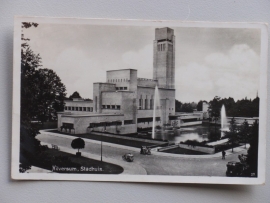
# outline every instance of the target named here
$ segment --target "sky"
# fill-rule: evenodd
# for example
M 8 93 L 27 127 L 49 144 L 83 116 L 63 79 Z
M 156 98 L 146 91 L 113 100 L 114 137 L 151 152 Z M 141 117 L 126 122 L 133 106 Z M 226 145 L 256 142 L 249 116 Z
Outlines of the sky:
M 39 53 L 42 59 L 43 68 L 48 68 L 54 70 L 61 79 L 67 90 L 67 96 L 71 95 L 73 92 L 78 91 L 83 98 L 92 98 L 94 82 L 106 82 L 106 70 L 125 69 L 129 68 L 138 70 L 138 77 L 153 79 L 153 43 L 156 27 L 124 26 L 57 24 L 39 24 L 37 28 L 32 27 L 23 31 L 24 36 L 30 39 L 29 44 L 34 53 Z M 236 100 L 247 97 L 252 99 L 256 97 L 259 87 L 260 51 L 260 30 L 252 28 L 219 28 L 171 27 L 174 31 L 176 41 L 175 50 L 175 77 L 176 99 L 182 102 L 197 102 L 201 100 L 209 101 L 216 96 L 223 98 L 233 97 Z

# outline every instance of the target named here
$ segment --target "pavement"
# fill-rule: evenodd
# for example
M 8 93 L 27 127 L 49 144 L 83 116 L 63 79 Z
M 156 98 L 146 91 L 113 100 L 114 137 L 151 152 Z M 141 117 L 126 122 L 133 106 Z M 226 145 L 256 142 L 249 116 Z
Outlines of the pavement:
M 246 154 L 247 149 L 240 147 L 234 148 L 234 152 L 231 152 L 231 149 L 226 151 L 226 159 L 222 161 L 222 157 L 221 153 L 206 155 L 185 155 L 157 152 L 153 151 L 151 155 L 140 155 L 140 149 L 126 146 L 103 142 L 102 152 L 104 159 L 104 161 L 122 166 L 124 169 L 124 174 L 135 174 L 162 175 L 171 175 L 194 176 L 225 176 L 227 161 L 239 161 L 238 155 L 242 153 Z M 70 153 L 75 153 L 75 150 L 71 148 L 71 142 L 75 136 L 71 136 L 54 133 L 50 133 L 45 131 L 42 131 L 37 137 L 41 142 L 46 143 L 50 146 L 51 143 L 59 146 L 61 151 L 64 151 Z M 95 159 L 100 159 L 101 143 L 102 142 L 88 139 L 84 139 L 86 144 L 84 149 L 81 150 L 83 156 Z M 121 156 L 126 153 L 130 153 L 134 154 L 134 162 L 130 163 L 124 161 Z

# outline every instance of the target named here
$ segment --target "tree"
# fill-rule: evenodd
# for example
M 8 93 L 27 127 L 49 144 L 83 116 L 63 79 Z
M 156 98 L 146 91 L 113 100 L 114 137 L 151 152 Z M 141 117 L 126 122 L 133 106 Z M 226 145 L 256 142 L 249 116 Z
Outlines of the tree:
M 36 105 L 37 105 L 36 118 L 43 123 L 47 121 L 56 120 L 57 118 L 57 112 L 65 110 L 64 109 L 64 101 L 66 93 L 65 94 L 66 89 L 64 84 L 61 81 L 61 80 L 53 70 L 47 69 L 39 69 L 35 75 L 38 80 L 37 79 L 38 92 L 36 98 L 37 100 Z
M 33 85 L 34 78 L 32 77 L 37 68 L 41 67 L 41 60 L 40 56 L 35 54 L 30 48 L 27 42 L 30 39 L 24 38 L 23 33 L 20 40 L 22 40 L 21 47 L 21 96 L 20 129 L 20 165 L 19 170 L 21 173 L 27 171 L 31 166 L 31 162 L 33 155 L 39 151 L 40 142 L 34 137 L 38 134 L 38 129 L 32 122 L 32 116 L 36 109 L 35 106 L 31 106 L 30 104 L 34 104 L 35 102 L 36 85 Z M 31 23 L 23 22 L 22 25 L 22 33 L 23 29 L 27 29 L 33 26 L 36 27 L 39 25 L 35 23 Z
M 69 98 L 69 99 L 78 98 L 82 98 L 80 95 L 76 90 Z
M 221 101 L 220 97 L 216 97 L 218 96 L 214 97 L 214 99 L 209 102 L 209 106 L 208 111 L 211 118 L 213 118 L 213 120 L 215 121 L 215 125 L 217 121 L 220 117 L 220 112 L 222 104 L 221 105 L 220 99 Z
M 40 142 L 35 138 L 38 133 L 39 127 L 34 121 L 41 121 L 42 123 L 48 120 L 56 120 L 56 112 L 64 109 L 65 86 L 61 82 L 60 78 L 51 70 L 41 68 L 42 64 L 40 55 L 33 52 L 28 43 L 29 39 L 24 37 L 23 33 L 20 40 L 22 40 L 21 47 L 21 99 L 20 128 L 20 156 L 21 168 L 26 166 L 30 166 L 33 158 L 40 150 Z M 27 29 L 33 27 L 38 27 L 38 23 L 28 22 L 22 22 L 22 34 L 24 29 Z
M 202 111 L 203 109 L 203 103 L 206 102 L 206 103 L 208 102 L 204 100 L 200 100 L 197 105 L 197 111 Z
M 64 110 L 64 100 L 66 93 L 65 94 L 66 89 L 60 78 L 56 74 L 55 72 L 49 69 L 42 69 L 41 58 L 39 54 L 35 54 L 31 49 L 28 43 L 29 39 L 25 38 L 22 34 L 21 55 L 21 120 L 28 123 L 34 120 L 42 121 L 41 123 L 51 120 L 56 120 L 57 117 L 56 112 Z M 32 26 L 36 27 L 39 25 L 35 23 L 23 23 L 22 28 L 26 29 L 32 27 Z
M 259 124 L 257 120 L 256 120 L 251 127 L 251 132 L 250 147 L 248 150 L 247 163 L 249 166 L 249 170 L 251 174 L 255 174 L 252 176 L 257 176 L 258 162 L 258 153 L 259 135 Z
M 84 140 L 80 138 L 77 138 L 73 140 L 71 144 L 71 147 L 74 149 L 78 149 L 78 152 L 75 154 L 80 155 L 79 150 L 79 149 L 83 149 L 85 146 L 85 141 Z
M 228 142 L 231 144 L 232 150 L 233 153 L 234 145 L 238 139 L 238 132 L 235 118 L 233 117 L 229 123 L 230 123 L 229 132 L 225 132 L 226 137 L 230 140 Z
M 245 144 L 245 149 L 246 147 L 246 143 L 249 141 L 250 137 L 249 139 L 250 133 L 250 128 L 248 123 L 246 119 L 242 124 L 240 128 L 239 137 L 240 135 L 241 142 L 242 140 Z
M 182 103 L 180 101 L 176 100 L 175 101 L 175 110 L 176 112 L 180 112 L 181 110 Z

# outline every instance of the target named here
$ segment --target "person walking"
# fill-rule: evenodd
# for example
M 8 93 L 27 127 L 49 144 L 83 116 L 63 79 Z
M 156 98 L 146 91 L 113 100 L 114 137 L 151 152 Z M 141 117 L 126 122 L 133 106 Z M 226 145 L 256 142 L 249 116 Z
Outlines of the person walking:
M 226 159 L 225 158 L 226 153 L 223 149 L 222 154 L 222 159 Z

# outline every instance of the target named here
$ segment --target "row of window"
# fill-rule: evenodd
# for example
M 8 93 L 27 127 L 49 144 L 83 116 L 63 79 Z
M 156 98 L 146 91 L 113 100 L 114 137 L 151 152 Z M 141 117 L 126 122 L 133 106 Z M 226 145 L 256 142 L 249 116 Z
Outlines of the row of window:
M 158 51 L 165 51 L 165 44 L 158 44 Z
M 102 105 L 102 109 L 113 109 L 120 110 L 121 108 L 121 106 L 119 105 Z
M 129 80 L 127 79 L 108 79 L 108 82 L 127 82 Z
M 139 110 L 144 109 L 153 109 L 154 105 L 154 100 L 152 99 L 139 99 L 139 105 L 138 109 L 141 109 Z M 149 101 L 149 106 L 148 104 Z
M 88 128 L 101 127 L 117 126 L 121 126 L 122 125 L 122 121 L 114 121 L 110 122 L 106 122 L 92 123 L 89 124 Z M 138 118 L 137 121 L 138 123 L 153 122 L 153 118 L 151 117 L 147 117 L 149 118 Z M 72 129 L 74 128 L 74 124 L 70 123 L 62 123 L 61 129 L 62 128 L 68 129 Z M 134 121 L 132 120 L 124 120 L 124 125 L 127 125 L 134 124 Z M 160 117 L 156 117 L 155 121 L 160 121 Z
M 143 123 L 148 122 L 149 125 L 149 122 L 153 122 L 153 117 L 148 117 L 146 118 L 139 118 L 137 119 L 137 123 Z M 156 117 L 155 120 L 156 121 L 160 121 L 160 117 Z
M 159 51 L 165 51 L 166 49 L 166 44 L 158 44 L 158 48 L 157 46 L 158 50 Z M 168 45 L 168 51 L 173 51 L 173 45 L 169 44 Z
M 116 87 L 116 90 L 127 90 L 127 87 Z
M 78 111 L 84 111 L 93 112 L 93 107 L 79 107 L 65 106 L 65 110 Z

